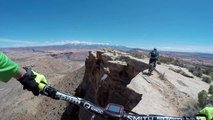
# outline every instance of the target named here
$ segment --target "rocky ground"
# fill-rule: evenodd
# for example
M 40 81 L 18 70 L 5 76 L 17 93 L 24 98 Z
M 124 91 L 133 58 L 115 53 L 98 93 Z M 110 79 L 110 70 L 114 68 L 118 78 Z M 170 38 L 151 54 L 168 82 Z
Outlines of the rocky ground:
M 10 50 L 5 51 L 7 55 L 22 66 L 31 66 L 34 70 L 44 74 L 47 78 L 50 84 L 58 89 L 67 93 L 74 94 L 76 88 L 87 88 L 89 94 L 83 97 L 87 99 L 102 106 L 103 106 L 109 102 L 117 102 L 124 105 L 127 108 L 141 114 L 156 114 L 176 116 L 181 115 L 189 109 L 190 105 L 197 103 L 197 93 L 204 89 L 207 90 L 210 85 L 204 82 L 199 78 L 194 76 L 185 69 L 177 66 L 164 64 L 158 65 L 156 69 L 151 76 L 147 76 L 147 68 L 148 58 L 142 59 L 135 58 L 128 54 L 124 53 L 120 53 L 112 50 L 103 52 L 92 52 L 88 57 L 88 51 L 58 51 L 54 50 L 48 51 L 17 51 Z M 44 96 L 34 97 L 30 92 L 22 90 L 22 86 L 15 80 L 12 80 L 8 83 L 0 83 L 0 112 L 1 120 L 45 120 L 60 119 L 64 120 L 73 119 L 70 105 L 66 102 L 53 100 Z M 174 71 L 174 69 L 181 69 L 186 74 L 193 77 L 187 77 Z M 84 120 L 88 119 L 85 111 L 79 110 L 81 111 L 79 115 Z M 108 75 L 107 81 L 99 81 L 106 72 Z M 85 58 L 89 58 L 86 61 L 86 65 L 84 68 Z M 90 82 L 93 84 L 84 84 Z M 95 98 L 91 98 L 92 95 Z
M 191 105 L 196 104 L 197 102 L 197 94 L 202 90 L 208 90 L 208 89 L 210 85 L 200 80 L 202 79 L 195 76 L 194 76 L 190 73 L 185 68 L 181 68 L 177 66 L 164 64 L 160 64 L 162 65 L 157 65 L 156 69 L 151 76 L 148 76 L 145 74 L 149 71 L 144 71 L 138 74 L 131 82 L 128 86 L 130 88 L 143 94 L 143 100 L 132 110 L 138 113 L 152 114 L 169 115 L 173 116 L 176 115 L 183 115 L 186 111 L 190 109 Z M 191 76 L 193 76 L 193 78 L 191 78 L 187 77 L 175 72 L 170 69 L 171 67 L 173 68 L 180 69 L 184 71 Z M 145 59 L 144 62 L 148 62 L 148 59 Z

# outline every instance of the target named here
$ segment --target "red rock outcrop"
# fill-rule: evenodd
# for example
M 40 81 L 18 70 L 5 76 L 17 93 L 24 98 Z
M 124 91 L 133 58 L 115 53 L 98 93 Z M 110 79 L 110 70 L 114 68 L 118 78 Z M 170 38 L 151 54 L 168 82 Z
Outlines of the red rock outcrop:
M 85 72 L 83 81 L 79 86 L 76 91 L 76 96 L 82 97 L 83 98 L 103 107 L 104 107 L 109 103 L 117 103 L 122 105 L 126 108 L 124 109 L 130 110 L 138 104 L 138 103 L 142 98 L 142 94 L 138 94 L 137 92 L 125 87 L 129 84 L 133 77 L 134 77 L 140 72 L 146 69 L 148 69 L 148 64 L 147 64 L 143 62 L 139 59 L 133 57 L 126 53 L 114 50 L 102 50 L 104 51 L 90 52 L 89 51 L 89 55 L 85 62 Z M 92 114 L 85 110 L 81 108 L 80 107 L 79 114 L 79 119 L 84 120 L 86 120 L 90 118 Z M 69 111 L 72 112 L 76 112 L 76 108 L 75 111 Z

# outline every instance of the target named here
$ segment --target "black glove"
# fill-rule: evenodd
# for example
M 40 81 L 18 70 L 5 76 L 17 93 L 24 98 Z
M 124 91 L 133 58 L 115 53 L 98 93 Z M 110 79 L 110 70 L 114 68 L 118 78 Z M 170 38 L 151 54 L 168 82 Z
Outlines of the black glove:
M 23 86 L 23 89 L 28 89 L 26 90 L 32 91 L 32 93 L 36 96 L 40 95 L 39 94 L 39 91 L 38 84 L 35 80 L 36 76 L 32 71 L 31 68 L 23 68 L 27 71 L 26 72 L 23 76 L 24 77 L 22 77 L 19 79 L 18 79 Z

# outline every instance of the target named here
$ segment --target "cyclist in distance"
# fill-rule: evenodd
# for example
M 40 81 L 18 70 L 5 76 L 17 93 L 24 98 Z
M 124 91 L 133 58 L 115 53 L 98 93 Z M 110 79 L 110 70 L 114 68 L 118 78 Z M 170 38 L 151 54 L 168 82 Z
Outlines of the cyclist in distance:
M 154 63 L 154 67 L 156 67 L 156 62 L 158 61 L 159 53 L 159 52 L 155 47 L 150 53 L 149 65 L 152 63 Z
M 16 63 L 7 57 L 4 53 L 0 51 L 0 81 L 7 82 L 12 78 L 14 78 L 18 80 L 23 86 L 23 89 L 27 89 L 27 90 L 32 92 L 35 96 L 38 96 L 39 94 L 39 92 L 47 82 L 45 76 L 41 74 L 37 73 L 33 71 L 29 68 L 23 68 L 21 67 Z M 44 84 L 39 84 L 42 83 Z

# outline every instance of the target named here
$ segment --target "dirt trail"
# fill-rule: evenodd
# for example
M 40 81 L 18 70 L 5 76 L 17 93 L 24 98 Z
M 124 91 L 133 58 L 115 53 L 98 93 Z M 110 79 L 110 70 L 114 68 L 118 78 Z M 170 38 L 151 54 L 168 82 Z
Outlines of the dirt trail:
M 158 65 L 156 69 L 151 76 L 148 76 L 146 73 L 149 71 L 144 71 L 138 74 L 131 82 L 128 86 L 130 88 L 134 90 L 143 95 L 142 99 L 139 103 L 133 110 L 135 112 L 142 114 L 151 114 L 168 115 L 177 116 L 182 114 L 183 110 L 187 107 L 186 105 L 190 102 L 195 102 L 197 97 L 197 93 L 203 89 L 208 89 L 209 85 L 203 82 L 199 79 L 195 77 L 194 79 L 188 78 L 179 74 L 169 70 L 169 66 L 165 65 Z M 160 78 L 164 73 L 164 79 L 160 79 Z M 202 85 L 198 87 L 197 84 Z

